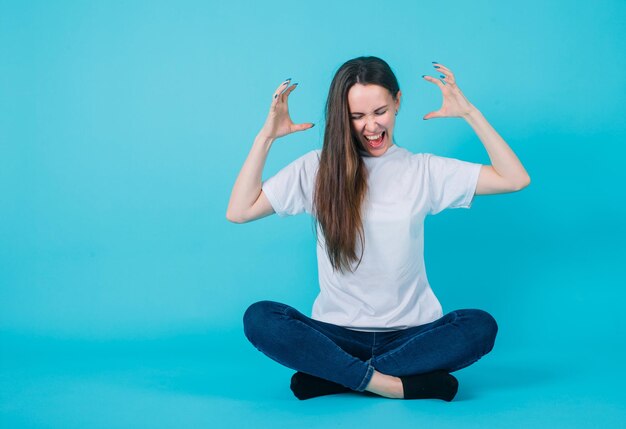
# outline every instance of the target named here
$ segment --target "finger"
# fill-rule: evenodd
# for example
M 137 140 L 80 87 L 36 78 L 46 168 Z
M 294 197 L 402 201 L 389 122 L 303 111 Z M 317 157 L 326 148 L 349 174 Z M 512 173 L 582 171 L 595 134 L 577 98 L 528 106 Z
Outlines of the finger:
M 442 80 L 443 78 L 445 83 L 454 84 L 455 84 L 455 78 L 451 71 L 442 69 L 437 69 L 443 74 L 440 76 Z
M 451 69 L 442 64 L 434 62 L 433 63 L 433 67 L 440 71 L 444 71 L 444 70 L 449 72 L 452 73 Z
M 311 128 L 315 126 L 315 124 L 313 123 L 303 123 L 301 124 L 294 124 L 292 128 L 295 131 L 303 131 Z
M 441 77 L 444 78 L 446 83 L 455 84 L 456 81 L 453 73 L 451 70 L 444 66 L 436 64 L 434 64 L 434 67 L 445 76 Z
M 444 75 L 440 75 L 439 77 L 442 82 L 447 85 L 452 85 L 454 84 L 454 80 L 453 77 L 448 76 Z
M 278 87 L 275 91 L 274 94 L 274 99 L 276 99 L 285 89 L 291 80 L 291 78 L 289 78 L 286 80 L 280 85 Z
M 429 120 L 427 119 L 437 118 L 442 116 L 442 114 L 440 114 L 440 111 L 435 111 L 429 113 L 423 117 L 423 120 Z
M 289 95 L 296 87 L 298 84 L 298 82 L 287 88 L 280 94 L 279 99 L 282 101 L 286 102 Z
M 443 90 L 445 87 L 443 82 L 439 79 L 437 79 L 427 75 L 423 75 L 422 77 L 426 80 L 437 85 L 438 86 Z
M 433 62 L 433 67 L 440 69 L 442 69 L 451 70 L 448 67 L 442 64 L 437 62 Z

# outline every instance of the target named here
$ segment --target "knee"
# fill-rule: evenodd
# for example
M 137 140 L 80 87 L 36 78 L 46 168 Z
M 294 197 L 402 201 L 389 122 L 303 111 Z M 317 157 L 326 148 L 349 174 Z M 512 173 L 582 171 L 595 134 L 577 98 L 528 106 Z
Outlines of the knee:
M 482 335 L 484 347 L 484 354 L 488 353 L 493 349 L 498 330 L 498 325 L 495 319 L 492 315 L 485 311 L 480 310 L 480 324 L 482 328 L 483 335 Z
M 268 325 L 276 314 L 280 304 L 272 301 L 259 301 L 249 306 L 244 314 L 243 319 L 244 334 L 253 345 L 257 344 L 261 336 L 267 329 Z
M 485 311 L 476 309 L 471 311 L 471 316 L 472 322 L 470 325 L 470 335 L 474 340 L 478 350 L 477 350 L 480 355 L 484 355 L 488 353 L 493 349 L 498 330 L 498 325 L 493 316 Z

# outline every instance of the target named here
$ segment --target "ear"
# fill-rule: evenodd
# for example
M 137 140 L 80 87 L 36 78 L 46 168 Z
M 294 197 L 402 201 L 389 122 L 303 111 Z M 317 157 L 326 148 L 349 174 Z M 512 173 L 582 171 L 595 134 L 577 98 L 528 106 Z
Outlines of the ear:
M 401 96 L 402 96 L 402 92 L 399 90 L 396 96 L 395 105 L 396 112 L 398 109 L 399 111 Z

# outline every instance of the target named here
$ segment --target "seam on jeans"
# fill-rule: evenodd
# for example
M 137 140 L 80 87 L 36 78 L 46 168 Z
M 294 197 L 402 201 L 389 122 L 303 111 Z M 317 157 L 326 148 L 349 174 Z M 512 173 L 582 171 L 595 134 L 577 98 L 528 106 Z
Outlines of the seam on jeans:
M 364 391 L 373 376 L 374 368 L 371 363 L 371 359 L 365 362 L 368 366 L 366 373 L 363 379 L 359 385 L 355 390 L 360 392 Z
M 364 342 L 359 340 L 355 340 L 354 338 L 348 336 L 344 336 L 342 333 L 338 334 L 332 333 L 332 335 L 339 337 L 344 341 L 360 343 L 360 344 L 364 344 Z M 326 322 L 324 322 L 310 318 L 310 319 L 322 324 L 321 326 L 324 327 L 324 331 L 325 330 L 324 323 Z M 338 325 L 336 325 L 330 324 L 335 327 L 348 330 L 348 329 Z
M 350 355 L 342 349 L 333 341 L 328 337 L 310 326 L 299 320 L 294 318 L 289 318 L 293 321 L 301 324 L 310 329 L 316 334 L 329 341 L 342 351 L 343 353 L 356 359 L 354 356 Z M 258 350 L 265 354 L 269 357 L 285 366 L 289 366 L 283 363 L 282 359 L 278 359 L 266 351 L 260 348 L 255 345 Z M 282 312 L 284 317 L 290 317 L 284 312 L 284 308 Z M 292 368 L 297 370 L 297 368 Z
M 301 321 L 294 318 L 292 318 L 292 321 L 299 323 L 311 329 L 314 333 L 331 342 L 338 349 L 347 356 L 356 360 L 356 361 L 363 362 L 356 357 L 351 355 L 344 350 L 340 347 L 331 339 L 322 333 Z M 368 362 L 368 369 L 366 370 L 366 374 L 365 379 L 370 372 L 370 366 L 373 374 L 373 368 Z M 351 388 L 351 386 L 345 386 Z
M 337 334 L 333 332 L 328 331 L 324 326 L 325 322 L 313 319 L 303 314 L 296 309 L 285 304 L 281 304 L 284 305 L 283 311 L 283 315 L 287 317 L 291 317 L 285 313 L 288 309 L 292 309 L 296 311 L 311 320 L 321 325 L 316 325 L 316 331 L 319 327 L 327 337 L 334 336 L 338 337 L 347 342 L 353 343 L 357 343 L 367 345 L 367 344 L 362 341 L 358 341 L 353 338 L 342 335 L 341 333 Z M 329 324 L 337 328 L 348 329 L 341 326 L 337 325 Z
M 438 330 L 444 328 L 448 324 L 454 323 L 458 317 L 458 316 L 455 310 L 449 314 L 454 314 L 455 318 L 451 321 L 445 324 L 432 329 L 420 332 L 419 334 L 411 338 L 401 346 L 398 348 L 390 351 L 384 354 L 375 358 L 379 362 L 392 356 L 400 352 L 416 339 L 420 338 L 423 334 L 427 333 L 431 333 Z
M 294 317 L 287 314 L 288 309 L 303 314 L 294 308 L 286 304 L 278 303 L 282 306 L 281 310 L 282 316 L 292 321 L 299 323 L 312 330 L 316 334 L 329 341 L 347 356 L 354 359 L 359 362 L 363 362 L 358 358 L 350 354 L 344 350 L 327 335 L 319 330 L 317 325 L 313 327 Z M 370 363 L 371 359 L 367 361 L 368 368 L 363 379 L 356 389 L 351 386 L 346 386 L 352 389 L 362 391 L 367 385 L 373 374 L 374 368 Z M 289 367 L 280 360 L 270 356 L 270 355 L 260 350 L 261 351 L 271 357 L 271 358 L 285 366 Z M 353 342 L 355 340 L 341 336 L 345 340 Z M 366 385 L 362 386 L 364 382 Z M 297 370 L 297 368 L 291 368 Z M 302 315 L 306 317 L 308 316 Z
M 256 349 L 280 364 L 289 368 L 299 371 L 299 368 L 294 368 L 286 364 L 283 359 L 279 358 L 265 350 L 257 346 L 256 344 L 252 343 Z M 286 314 L 286 310 L 290 307 L 287 305 L 282 303 L 274 302 L 282 307 L 280 311 L 281 315 L 294 321 L 302 324 L 310 328 L 311 327 L 300 321 L 294 318 L 289 318 L 291 317 Z M 336 345 L 331 339 L 320 333 L 314 329 L 312 329 L 313 331 L 332 342 L 332 343 Z
M 370 359 L 374 358 L 374 353 L 376 342 L 376 332 L 374 332 L 373 335 L 373 339 L 371 347 L 371 357 Z
M 482 354 L 481 352 L 477 352 L 474 358 L 467 361 L 461 365 L 457 365 L 454 369 L 450 370 L 450 372 L 456 371 L 464 368 L 478 361 L 488 353 Z M 462 334 L 465 339 L 466 344 L 473 347 L 476 342 L 474 338 L 468 336 L 468 333 L 463 329 L 461 329 Z M 455 314 L 456 313 L 467 310 L 465 309 L 455 310 Z

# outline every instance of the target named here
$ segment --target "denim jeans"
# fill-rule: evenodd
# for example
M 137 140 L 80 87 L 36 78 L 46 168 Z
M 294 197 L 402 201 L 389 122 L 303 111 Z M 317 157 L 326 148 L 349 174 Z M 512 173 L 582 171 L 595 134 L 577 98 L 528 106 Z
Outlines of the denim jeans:
M 492 350 L 498 328 L 494 318 L 485 311 L 475 309 L 455 310 L 428 324 L 400 330 L 381 332 L 362 332 L 311 319 L 288 305 L 271 301 L 261 301 L 251 305 L 244 314 L 244 332 L 249 341 L 259 350 L 272 359 L 286 367 L 341 384 L 355 391 L 365 391 L 375 370 L 387 375 L 400 376 L 419 374 L 443 369 L 452 372 L 470 365 Z

